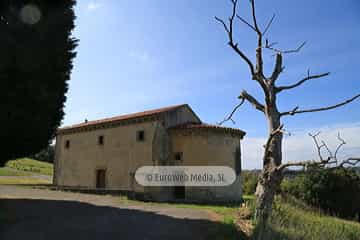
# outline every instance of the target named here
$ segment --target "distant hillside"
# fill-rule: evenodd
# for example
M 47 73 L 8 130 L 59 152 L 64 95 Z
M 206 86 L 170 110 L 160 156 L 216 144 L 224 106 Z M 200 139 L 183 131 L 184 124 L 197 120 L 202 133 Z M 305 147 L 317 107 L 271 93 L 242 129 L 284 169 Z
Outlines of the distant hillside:
M 21 158 L 23 159 L 12 160 L 7 162 L 5 166 L 6 166 L 5 169 L 8 169 L 9 172 L 13 172 L 16 176 L 23 175 L 21 176 L 27 175 L 31 175 L 35 174 L 42 175 L 47 175 L 51 176 L 53 173 L 53 164 L 39 161 L 28 158 Z M 4 168 L 3 171 L 4 173 Z

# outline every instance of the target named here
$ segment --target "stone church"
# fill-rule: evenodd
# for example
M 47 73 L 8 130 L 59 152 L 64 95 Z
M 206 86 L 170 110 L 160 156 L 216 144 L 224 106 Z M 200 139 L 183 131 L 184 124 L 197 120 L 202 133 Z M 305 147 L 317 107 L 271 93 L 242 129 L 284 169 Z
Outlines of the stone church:
M 54 184 L 60 188 L 66 188 L 94 190 L 121 191 L 136 197 L 147 200 L 162 201 L 190 201 L 194 202 L 227 201 L 241 201 L 241 158 L 240 141 L 246 133 L 238 129 L 218 126 L 203 123 L 188 104 L 184 104 L 93 121 L 86 121 L 82 123 L 58 129 L 56 139 L 54 174 Z M 135 181 L 134 174 L 139 167 L 146 166 L 227 166 L 233 168 L 236 173 L 236 180 L 231 186 L 201 187 L 180 186 L 168 187 L 148 187 L 140 185 Z

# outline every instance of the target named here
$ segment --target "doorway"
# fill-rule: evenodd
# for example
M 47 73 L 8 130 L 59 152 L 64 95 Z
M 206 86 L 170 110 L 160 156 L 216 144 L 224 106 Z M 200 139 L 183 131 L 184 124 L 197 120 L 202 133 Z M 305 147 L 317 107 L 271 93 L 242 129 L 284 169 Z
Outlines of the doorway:
M 97 170 L 96 171 L 96 188 L 105 188 L 106 186 L 106 170 L 104 169 L 99 169 Z
M 175 186 L 174 189 L 174 195 L 176 199 L 185 199 L 185 186 Z

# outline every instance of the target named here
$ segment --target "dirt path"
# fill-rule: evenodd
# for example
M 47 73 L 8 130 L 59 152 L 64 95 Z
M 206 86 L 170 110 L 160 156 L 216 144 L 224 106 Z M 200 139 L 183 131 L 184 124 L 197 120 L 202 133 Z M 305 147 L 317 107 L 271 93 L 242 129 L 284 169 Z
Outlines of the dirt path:
M 173 239 L 189 240 L 194 239 L 206 239 L 210 229 L 217 227 L 220 223 L 211 221 L 212 217 L 209 211 L 193 209 L 183 209 L 170 206 L 165 206 L 134 204 L 123 204 L 118 197 L 74 193 L 0 185 L 0 212 L 5 213 L 10 219 L 5 221 L 0 217 L 0 240 L 7 240 L 25 239 L 29 240 L 56 239 L 66 240 L 97 239 L 117 239 L 121 240 L 134 239 L 152 240 Z

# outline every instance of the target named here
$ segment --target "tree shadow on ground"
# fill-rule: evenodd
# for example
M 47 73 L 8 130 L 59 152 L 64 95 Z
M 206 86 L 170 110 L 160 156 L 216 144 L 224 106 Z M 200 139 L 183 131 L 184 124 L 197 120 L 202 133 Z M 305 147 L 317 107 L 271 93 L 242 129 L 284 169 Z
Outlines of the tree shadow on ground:
M 19 239 L 36 240 L 48 239 L 57 240 L 81 240 L 104 239 L 108 240 L 115 239 L 119 239 L 123 240 L 132 239 L 160 240 L 165 239 L 178 240 L 225 239 L 243 239 L 241 232 L 237 231 L 234 225 L 200 219 L 182 219 L 145 211 L 93 205 L 87 203 L 71 201 L 43 200 L 23 199 L 0 199 L 0 211 L 2 216 L 0 219 L 0 240 L 15 240 Z

